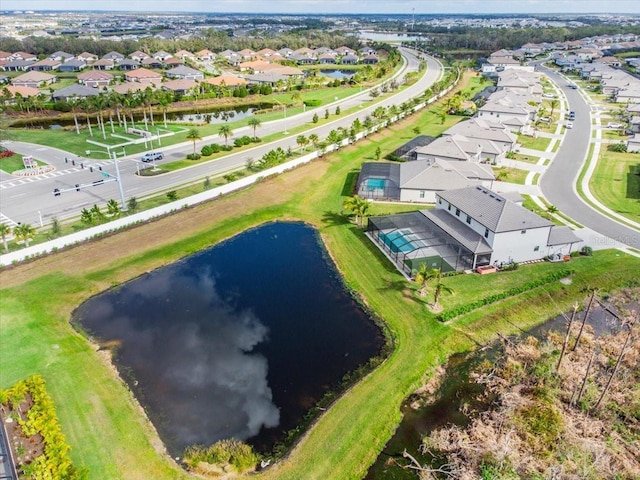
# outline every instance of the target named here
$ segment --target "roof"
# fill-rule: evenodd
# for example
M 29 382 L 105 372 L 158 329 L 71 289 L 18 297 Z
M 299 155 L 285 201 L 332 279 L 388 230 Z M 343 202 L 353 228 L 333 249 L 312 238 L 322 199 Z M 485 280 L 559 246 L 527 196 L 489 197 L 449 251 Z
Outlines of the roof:
M 144 68 L 138 68 L 140 69 L 133 70 L 125 74 L 126 77 L 131 78 L 161 78 L 162 76 L 161 74 Z
M 565 226 L 552 226 L 547 243 L 548 246 L 563 245 L 569 244 L 578 243 L 583 240 L 577 237 L 569 227 Z
M 170 69 L 165 72 L 167 76 L 203 76 L 203 73 L 201 71 L 183 65 Z
M 168 89 L 174 91 L 185 91 L 193 88 L 197 86 L 197 81 L 190 79 L 177 79 L 172 81 L 163 82 L 160 86 L 163 88 Z
M 126 94 L 132 92 L 138 92 L 136 91 L 146 90 L 146 88 L 155 88 L 155 84 L 153 83 L 130 82 L 126 82 L 121 84 L 113 86 L 112 90 L 118 93 L 122 94 Z
M 111 81 L 114 77 L 111 73 L 101 70 L 92 70 L 81 73 L 77 75 L 78 80 L 87 81 L 103 80 L 107 80 Z
M 67 87 L 58 90 L 53 93 L 53 98 L 84 97 L 100 95 L 101 91 L 95 88 L 89 87 L 84 85 L 74 84 Z
M 18 94 L 23 97 L 38 96 L 41 92 L 37 89 L 32 87 L 22 86 L 12 86 L 11 85 L 2 88 L 6 88 L 10 93 L 12 97 L 16 96 Z
M 490 123 L 480 118 L 475 118 L 470 120 L 461 122 L 453 126 L 443 133 L 443 135 L 460 134 L 470 138 L 474 138 L 515 144 L 517 141 L 517 136 L 507 130 L 504 125 L 499 124 L 501 128 L 493 128 Z
M 404 189 L 419 189 L 440 191 L 465 187 L 477 184 L 478 180 L 473 180 L 468 178 L 454 166 L 455 162 L 440 160 L 431 161 L 427 160 L 419 160 L 402 163 L 400 167 L 400 187 Z
M 56 76 L 51 74 L 46 73 L 37 71 L 30 71 L 16 77 L 12 80 L 12 83 L 32 82 L 33 81 L 48 81 L 56 78 Z
M 445 210 L 441 209 L 434 209 L 430 210 L 422 210 L 421 212 L 425 218 L 433 223 L 438 227 L 448 234 L 468 250 L 477 255 L 490 254 L 493 250 L 486 241 L 483 236 L 471 229 L 464 223 L 459 221 Z
M 213 78 L 206 78 L 205 81 L 210 84 L 214 85 L 219 86 L 223 83 L 227 86 L 245 85 L 248 82 L 244 79 L 230 74 L 223 74 Z
M 554 224 L 498 194 L 483 187 L 478 186 L 446 191 L 437 194 L 444 200 L 450 203 L 490 230 L 496 233 L 546 227 L 550 227 Z

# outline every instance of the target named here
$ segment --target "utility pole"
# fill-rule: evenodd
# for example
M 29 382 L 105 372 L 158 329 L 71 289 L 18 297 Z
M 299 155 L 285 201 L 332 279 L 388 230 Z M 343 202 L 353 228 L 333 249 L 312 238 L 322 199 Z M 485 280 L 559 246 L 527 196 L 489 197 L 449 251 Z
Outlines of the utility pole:
M 116 152 L 110 152 L 114 161 L 116 173 L 116 179 L 118 184 L 122 207 L 121 208 L 122 211 L 125 212 L 127 211 L 127 207 L 125 199 L 121 177 L 119 169 L 117 156 Z

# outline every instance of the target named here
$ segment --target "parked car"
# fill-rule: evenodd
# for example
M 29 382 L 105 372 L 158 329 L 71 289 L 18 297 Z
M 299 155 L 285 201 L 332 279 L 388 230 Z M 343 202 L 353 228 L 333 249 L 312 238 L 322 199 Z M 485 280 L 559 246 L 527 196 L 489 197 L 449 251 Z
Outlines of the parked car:
M 566 124 L 566 128 L 568 129 L 572 129 L 573 127 L 573 122 L 567 122 Z
M 141 161 L 145 163 L 163 159 L 163 154 L 160 152 L 149 152 L 145 154 L 141 157 Z
M 572 121 L 575 120 L 576 115 L 574 111 L 570 111 L 568 117 L 568 119 Z
M 547 98 L 551 99 L 556 98 L 554 94 L 550 93 L 544 93 L 542 96 L 543 98 Z
M 609 122 L 607 126 L 608 128 L 617 129 L 622 129 L 623 127 L 623 125 L 619 123 L 613 122 Z

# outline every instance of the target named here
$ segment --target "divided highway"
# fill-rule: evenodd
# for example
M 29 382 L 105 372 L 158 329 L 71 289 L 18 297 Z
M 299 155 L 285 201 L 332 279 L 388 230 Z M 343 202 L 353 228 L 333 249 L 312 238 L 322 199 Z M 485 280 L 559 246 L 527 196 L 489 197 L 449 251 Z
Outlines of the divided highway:
M 18 142 L 8 142 L 8 147 L 19 153 L 47 161 L 56 168 L 55 172 L 24 179 L 2 175 L 0 179 L 0 220 L 12 224 L 19 222 L 40 226 L 40 218 L 46 224 L 54 217 L 62 219 L 78 215 L 81 209 L 89 208 L 95 204 L 104 205 L 108 199 L 120 199 L 117 183 L 113 182 L 77 191 L 68 191 L 54 198 L 53 190 L 57 188 L 61 190 L 74 189 L 76 184 L 89 184 L 102 178 L 96 168 L 91 174 L 88 166 L 101 167 L 109 173 L 116 174 L 112 161 L 78 157 L 52 147 Z M 207 176 L 213 177 L 244 166 L 249 159 L 257 160 L 270 150 L 279 147 L 284 149 L 297 148 L 296 136 L 281 133 L 297 125 L 310 123 L 314 113 L 324 114 L 324 106 L 287 118 L 265 123 L 256 132 L 262 137 L 280 132 L 283 136 L 281 140 L 256 146 L 250 150 L 230 154 L 222 158 L 177 171 L 153 177 L 141 177 L 134 174 L 139 165 L 136 161 L 141 155 L 125 157 L 118 162 L 126 199 L 134 197 L 140 198 L 158 192 L 167 191 L 180 185 L 201 181 Z M 330 105 L 331 112 L 339 105 L 342 111 L 359 106 L 359 111 L 306 131 L 305 136 L 314 133 L 321 139 L 326 137 L 330 131 L 340 126 L 349 128 L 356 117 L 362 120 L 380 106 L 398 105 L 421 94 L 441 77 L 442 65 L 432 57 L 426 57 L 427 73 L 413 85 L 380 102 L 373 103 L 367 91 Z M 194 149 L 192 143 L 188 143 L 157 149 L 164 152 L 164 163 L 183 158 Z M 415 51 L 400 48 L 405 64 L 399 75 L 403 76 L 411 72 L 418 71 L 420 61 Z M 195 144 L 198 151 L 205 144 L 223 141 L 217 134 Z M 253 133 L 248 126 L 233 132 L 237 136 Z M 65 162 L 65 157 L 75 160 L 75 166 Z M 79 168 L 80 163 L 85 165 L 84 169 Z

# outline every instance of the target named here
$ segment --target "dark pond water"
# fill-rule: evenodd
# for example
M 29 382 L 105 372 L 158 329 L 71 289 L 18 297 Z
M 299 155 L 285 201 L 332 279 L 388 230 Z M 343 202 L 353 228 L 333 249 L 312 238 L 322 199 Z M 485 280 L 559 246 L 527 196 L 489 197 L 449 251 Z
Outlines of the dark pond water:
M 469 378 L 469 373 L 481 362 L 486 359 L 493 361 L 498 351 L 497 344 L 481 352 L 462 353 L 451 356 L 445 367 L 445 373 L 435 401 L 419 408 L 412 408 L 411 403 L 417 399 L 413 396 L 406 400 L 401 408 L 403 418 L 394 435 L 385 446 L 375 463 L 371 466 L 364 480 L 413 480 L 417 478 L 415 471 L 402 468 L 398 465 L 406 465 L 408 461 L 402 457 L 403 450 L 406 450 L 419 461 L 424 464 L 431 460 L 421 454 L 418 450 L 424 437 L 433 431 L 443 426 L 452 424 L 464 427 L 470 420 L 462 411 L 464 405 L 474 410 L 482 408 L 477 399 L 482 392 L 482 387 Z M 611 312 L 594 304 L 588 323 L 596 335 L 616 332 L 620 327 L 620 323 Z M 562 316 L 558 316 L 522 334 L 532 335 L 538 338 L 545 338 L 549 332 L 554 330 L 563 332 L 566 328 L 566 319 Z M 576 323 L 582 321 L 584 312 L 578 312 L 575 318 Z
M 355 75 L 356 71 L 350 70 L 320 70 L 320 73 L 325 76 L 341 80 L 345 78 L 349 78 Z
M 285 432 L 297 426 L 307 411 L 328 391 L 335 389 L 343 376 L 379 353 L 384 342 L 379 329 L 348 293 L 313 229 L 301 223 L 272 223 L 245 232 L 231 239 L 167 267 L 154 271 L 95 297 L 81 305 L 74 314 L 74 320 L 100 343 L 117 342 L 116 365 L 146 411 L 172 456 L 180 456 L 184 447 L 193 444 L 210 444 L 220 439 L 232 437 L 245 440 L 262 452 L 269 451 Z
M 244 107 L 240 107 L 234 110 L 228 110 L 216 111 L 208 113 L 177 113 L 167 114 L 167 119 L 172 122 L 204 123 L 211 124 L 220 124 L 232 121 L 238 121 L 253 115 L 257 108 Z

